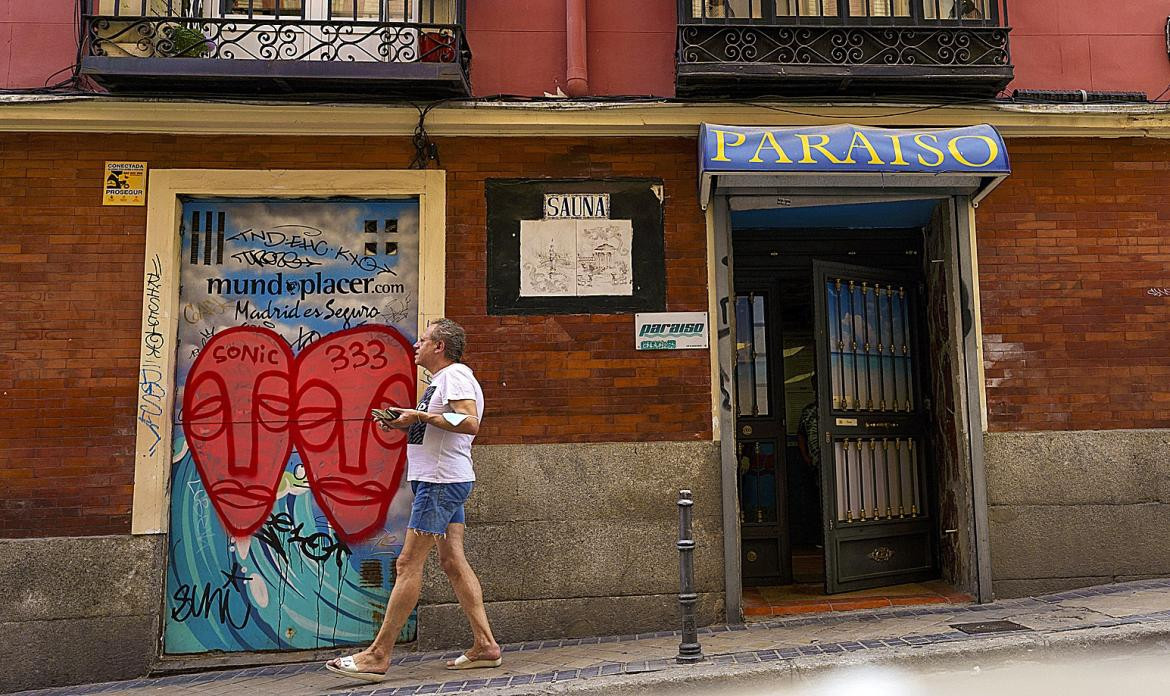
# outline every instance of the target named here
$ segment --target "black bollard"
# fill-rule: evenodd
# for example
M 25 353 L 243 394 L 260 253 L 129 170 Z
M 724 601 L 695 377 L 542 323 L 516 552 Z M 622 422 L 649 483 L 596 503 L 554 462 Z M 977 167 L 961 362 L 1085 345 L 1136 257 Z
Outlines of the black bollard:
M 680 586 L 679 601 L 683 624 L 680 644 L 676 662 L 686 664 L 696 663 L 704 659 L 698 640 L 695 617 L 695 606 L 699 598 L 694 588 L 693 554 L 696 546 L 692 537 L 691 522 L 693 503 L 691 490 L 680 490 L 678 503 L 679 513 L 679 539 L 677 546 L 679 553 Z

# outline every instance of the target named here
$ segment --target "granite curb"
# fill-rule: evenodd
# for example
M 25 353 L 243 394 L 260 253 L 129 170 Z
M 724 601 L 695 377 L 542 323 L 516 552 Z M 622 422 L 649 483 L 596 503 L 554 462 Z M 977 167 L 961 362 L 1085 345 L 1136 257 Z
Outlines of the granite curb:
M 627 661 L 606 661 L 599 654 L 597 663 L 574 669 L 559 669 L 530 674 L 436 681 L 396 686 L 353 684 L 325 687 L 320 693 L 353 696 L 410 696 L 436 693 L 519 694 L 558 692 L 587 694 L 623 688 L 648 689 L 660 685 L 734 681 L 761 673 L 792 674 L 853 664 L 878 664 L 936 656 L 959 656 L 993 651 L 1133 640 L 1155 641 L 1170 638 L 1170 579 L 1153 579 L 1093 587 L 1037 597 L 1005 600 L 983 605 L 936 605 L 842 612 L 700 628 L 700 640 L 720 634 L 766 635 L 771 630 L 805 627 L 815 630 L 840 626 L 845 630 L 860 623 L 912 617 L 953 616 L 956 624 L 1025 616 L 1049 616 L 1076 608 L 1076 601 L 1120 595 L 1167 598 L 1146 612 L 1118 617 L 1099 613 L 1100 619 L 1045 629 L 1023 628 L 1017 632 L 971 635 L 948 625 L 932 633 L 853 640 L 833 640 L 830 634 L 824 642 L 784 645 L 771 649 L 712 654 L 700 665 L 679 665 L 658 646 L 652 660 L 646 653 Z M 324 671 L 319 661 L 222 670 L 21 692 L 25 696 L 56 696 L 113 693 L 146 687 L 154 689 L 199 690 L 249 681 L 254 685 L 272 679 Z M 631 644 L 650 639 L 679 638 L 678 630 L 649 633 L 515 643 L 503 646 L 505 653 L 527 653 L 576 646 Z M 399 654 L 391 664 L 408 665 L 454 658 L 460 651 Z
M 1170 614 L 1165 622 L 1143 625 L 1097 626 L 1093 625 L 1048 633 L 1004 634 L 974 638 L 960 642 L 914 646 L 898 646 L 841 655 L 802 656 L 785 661 L 763 662 L 752 665 L 718 664 L 710 661 L 687 667 L 680 666 L 652 674 L 626 674 L 605 678 L 545 684 L 528 688 L 491 688 L 476 692 L 481 696 L 535 696 L 539 694 L 563 694 L 567 696 L 619 696 L 658 693 L 708 693 L 717 688 L 735 694 L 737 689 L 758 688 L 765 677 L 769 688 L 782 686 L 788 681 L 810 678 L 827 671 L 856 666 L 893 667 L 910 670 L 934 667 L 943 669 L 977 657 L 989 660 L 1028 651 L 1031 656 L 1059 656 L 1085 650 L 1096 654 L 1118 647 L 1133 647 L 1170 642 Z M 370 692 L 385 696 L 390 690 Z M 340 693 L 358 696 L 358 692 L 345 691 Z

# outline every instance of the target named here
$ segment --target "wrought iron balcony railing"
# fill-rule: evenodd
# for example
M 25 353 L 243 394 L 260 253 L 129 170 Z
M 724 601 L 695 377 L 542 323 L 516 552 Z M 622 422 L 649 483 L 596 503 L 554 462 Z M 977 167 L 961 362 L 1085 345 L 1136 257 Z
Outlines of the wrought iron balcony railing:
M 184 91 L 315 93 L 345 91 L 362 84 L 382 94 L 468 96 L 470 53 L 463 28 L 463 0 L 206 0 L 89 0 L 84 22 L 82 70 L 112 89 L 141 89 L 161 86 L 169 90 Z
M 992 96 L 1012 80 L 1012 70 L 1008 41 L 1007 0 L 680 0 L 677 57 L 679 94 L 717 94 L 736 95 L 765 93 L 815 95 L 848 94 L 932 94 Z

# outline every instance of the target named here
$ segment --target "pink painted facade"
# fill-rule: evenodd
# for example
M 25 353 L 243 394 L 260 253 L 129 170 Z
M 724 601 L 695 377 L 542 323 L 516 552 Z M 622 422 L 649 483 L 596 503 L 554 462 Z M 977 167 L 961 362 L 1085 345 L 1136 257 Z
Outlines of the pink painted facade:
M 35 88 L 67 78 L 77 53 L 76 0 L 4 0 L 0 5 L 0 88 Z
M 1167 57 L 1164 27 L 1169 10 L 1158 0 L 1128 0 L 1110 5 L 1106 12 L 1098 0 L 1031 0 L 1010 3 L 1011 51 L 1017 77 L 1009 89 L 1141 90 L 1153 99 L 1170 84 L 1170 61 Z M 566 63 L 565 6 L 564 0 L 497 0 L 467 3 L 468 38 L 473 52 L 473 88 L 477 96 L 508 95 L 537 96 L 564 88 Z M 643 0 L 632 13 L 628 0 L 588 0 L 587 13 L 589 86 L 592 94 L 600 96 L 674 96 L 675 0 Z M 6 0 L 0 4 L 0 87 L 33 89 L 66 77 L 76 55 L 75 0 Z
M 1125 0 L 1121 2 L 1103 3 L 1093 0 L 1027 0 L 1010 4 L 1011 48 L 1016 78 L 1009 89 L 1077 89 L 1111 91 L 1143 91 L 1153 100 L 1170 84 L 1170 60 L 1167 56 L 1165 26 L 1170 9 L 1159 0 Z

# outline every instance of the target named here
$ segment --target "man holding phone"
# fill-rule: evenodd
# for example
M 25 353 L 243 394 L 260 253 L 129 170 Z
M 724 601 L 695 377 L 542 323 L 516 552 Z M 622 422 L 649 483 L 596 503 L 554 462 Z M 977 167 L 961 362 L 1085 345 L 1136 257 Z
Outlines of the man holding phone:
M 415 362 L 433 376 L 416 409 L 396 407 L 373 415 L 383 429 L 408 429 L 408 479 L 415 495 L 405 543 L 396 563 L 397 575 L 381 628 L 370 647 L 357 654 L 329 661 L 326 666 L 331 672 L 373 682 L 385 680 L 395 642 L 420 596 L 423 566 L 432 548 L 438 546 L 441 564 L 470 623 L 475 643 L 462 656 L 447 663 L 449 670 L 500 666 L 501 650 L 493 637 L 483 604 L 481 584 L 464 556 L 465 504 L 475 480 L 471 457 L 471 444 L 478 431 L 484 405 L 482 391 L 471 370 L 461 362 L 467 341 L 464 329 L 451 319 L 440 319 L 430 324 L 415 344 Z

